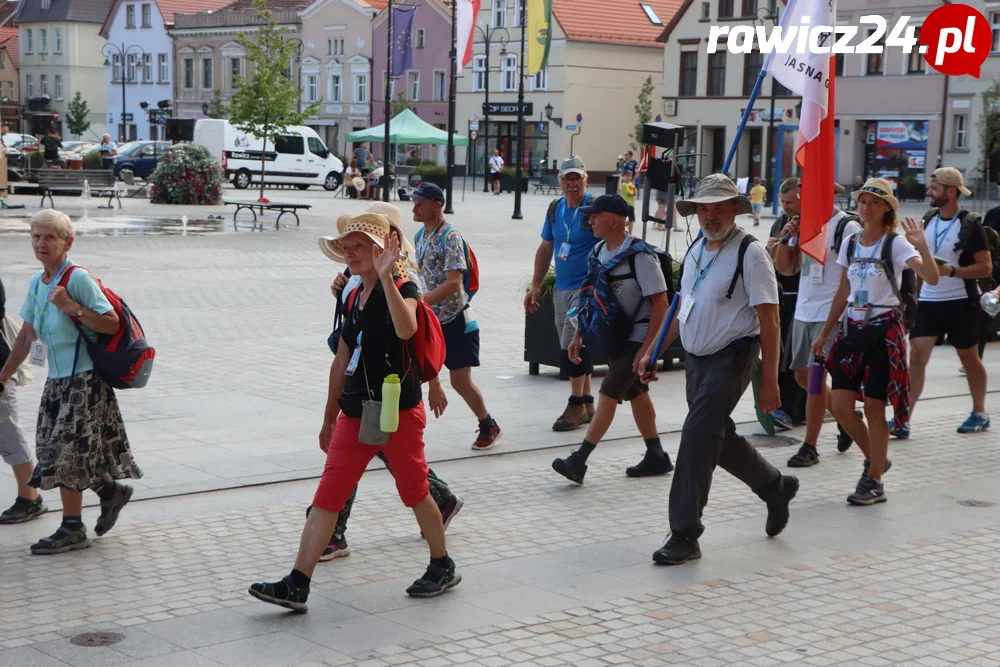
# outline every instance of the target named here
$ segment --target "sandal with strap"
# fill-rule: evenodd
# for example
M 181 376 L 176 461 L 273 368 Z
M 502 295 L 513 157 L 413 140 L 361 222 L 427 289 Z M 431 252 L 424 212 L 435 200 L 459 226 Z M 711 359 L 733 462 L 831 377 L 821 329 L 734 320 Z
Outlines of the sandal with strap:
M 95 525 L 95 532 L 98 537 L 101 537 L 113 528 L 117 521 L 121 511 L 130 500 L 133 494 L 134 490 L 132 486 L 119 482 L 114 482 L 115 485 L 114 492 L 111 498 L 101 501 L 101 514 Z
M 292 582 L 290 577 L 286 577 L 278 582 L 253 583 L 248 590 L 249 594 L 259 600 L 286 608 L 299 613 L 305 613 L 308 609 L 307 603 L 309 588 L 299 588 Z
M 84 549 L 91 546 L 91 541 L 87 536 L 85 527 L 78 531 L 71 530 L 61 525 L 52 536 L 43 538 L 30 547 L 31 553 L 37 555 L 49 555 Z
M 431 564 L 429 565 L 423 577 L 415 581 L 406 591 L 409 596 L 422 598 L 439 596 L 462 581 L 461 575 L 457 573 L 453 562 L 448 569 Z

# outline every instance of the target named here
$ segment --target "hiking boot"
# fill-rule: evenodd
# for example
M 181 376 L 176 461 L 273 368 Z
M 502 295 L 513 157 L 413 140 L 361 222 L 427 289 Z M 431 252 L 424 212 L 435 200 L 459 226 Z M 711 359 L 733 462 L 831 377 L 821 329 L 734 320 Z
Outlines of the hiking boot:
M 100 504 L 101 508 L 101 513 L 95 525 L 95 534 L 100 537 L 112 529 L 116 523 L 122 508 L 128 503 L 132 496 L 134 491 L 132 486 L 119 482 L 112 482 L 115 488 L 111 497 L 106 500 L 102 499 Z
M 702 554 L 697 539 L 681 537 L 672 533 L 665 544 L 653 554 L 653 562 L 660 565 L 678 565 L 688 561 L 701 558 Z
M 329 543 L 318 560 L 321 562 L 325 562 L 349 556 L 351 552 L 350 548 L 344 536 L 332 535 Z
M 789 506 L 791 501 L 797 494 L 800 485 L 798 479 L 793 476 L 782 476 L 782 495 L 780 499 L 767 504 L 768 512 L 766 523 L 766 534 L 770 537 L 774 537 L 781 533 L 786 526 L 790 517 Z
M 871 464 L 869 460 L 865 460 L 863 466 L 863 473 L 861 479 L 867 478 L 869 473 Z M 892 460 L 887 458 L 883 470 L 883 474 L 887 473 L 891 469 L 892 465 Z M 860 479 L 859 482 L 860 485 Z
M 449 557 L 449 566 L 445 568 L 429 563 L 426 573 L 405 590 L 412 597 L 424 598 L 438 596 L 460 583 L 463 578 L 456 571 L 455 562 Z
M 583 423 L 589 423 L 594 416 L 596 410 L 593 396 L 584 396 L 584 405 L 586 412 L 586 421 Z
M 789 459 L 787 463 L 787 467 L 798 468 L 812 467 L 820 462 L 819 454 L 815 447 L 803 442 L 798 452 Z
M 557 458 L 553 461 L 552 466 L 554 470 L 568 479 L 578 484 L 582 484 L 588 467 L 579 457 L 575 449 L 566 459 Z
M 31 520 L 37 518 L 47 512 L 47 507 L 42 500 L 41 494 L 34 500 L 30 500 L 26 498 L 18 496 L 12 506 L 0 514 L 0 524 L 10 524 L 23 523 Z
M 308 598 L 309 587 L 299 588 L 293 583 L 289 575 L 278 582 L 264 583 L 255 583 L 250 586 L 248 593 L 259 600 L 293 610 L 298 613 L 305 613 L 308 608 L 306 603 Z
M 589 423 L 590 417 L 585 405 L 581 402 L 577 404 L 570 400 L 564 412 L 553 424 L 552 429 L 558 432 L 570 431 L 585 423 Z
M 445 506 L 441 510 L 443 526 L 445 532 L 448 528 L 450 523 L 457 515 L 464 505 L 464 500 L 456 494 L 453 494 Z
M 663 452 L 653 452 L 648 449 L 639 464 L 626 468 L 626 475 L 629 477 L 641 477 L 663 475 L 673 471 L 674 468 L 667 453 Z
M 32 554 L 39 555 L 50 555 L 88 548 L 91 544 L 85 526 L 81 525 L 78 530 L 73 530 L 62 524 L 54 534 L 46 538 L 41 539 L 30 548 Z
M 980 414 L 973 412 L 970 415 L 957 430 L 958 433 L 965 434 L 979 432 L 989 429 L 990 425 L 990 420 L 988 416 L 981 416 Z
M 838 422 L 837 426 L 838 430 L 837 443 L 837 450 L 842 453 L 847 451 L 853 443 L 853 439 L 842 427 Z M 863 419 L 863 412 L 860 410 L 856 410 L 855 412 L 859 418 Z
M 847 498 L 848 503 L 854 505 L 863 506 L 872 505 L 878 503 L 886 502 L 887 498 L 882 483 L 865 476 L 859 482 L 856 491 Z
M 900 439 L 908 439 L 910 436 L 910 429 L 909 425 L 897 427 L 893 419 L 889 419 L 888 425 L 890 436 Z
M 472 446 L 472 451 L 487 451 L 493 448 L 502 435 L 502 431 L 494 420 L 490 419 L 491 425 L 489 426 L 481 425 L 479 430 L 477 439 Z

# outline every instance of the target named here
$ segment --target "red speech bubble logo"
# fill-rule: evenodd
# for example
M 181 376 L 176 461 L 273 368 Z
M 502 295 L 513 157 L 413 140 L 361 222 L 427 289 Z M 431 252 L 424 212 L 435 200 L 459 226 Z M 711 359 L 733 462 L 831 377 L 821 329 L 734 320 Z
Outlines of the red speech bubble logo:
M 993 40 L 991 27 L 985 17 L 972 7 L 962 4 L 948 4 L 940 7 L 932 12 L 924 21 L 920 30 L 920 50 L 929 66 L 943 74 L 956 76 L 966 74 L 979 78 L 982 64 L 989 55 Z

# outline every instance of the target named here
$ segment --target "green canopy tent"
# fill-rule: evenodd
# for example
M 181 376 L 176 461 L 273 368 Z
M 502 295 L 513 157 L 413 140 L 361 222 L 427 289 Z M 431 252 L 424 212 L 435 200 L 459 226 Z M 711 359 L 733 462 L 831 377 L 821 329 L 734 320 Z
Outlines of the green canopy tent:
M 390 120 L 389 127 L 390 143 L 415 145 L 428 144 L 439 145 L 448 143 L 448 133 L 434 127 L 421 119 L 411 109 L 405 109 Z M 385 124 L 346 134 L 346 141 L 350 143 L 361 142 L 383 143 L 385 136 Z M 468 146 L 468 138 L 455 133 L 453 137 L 455 146 Z

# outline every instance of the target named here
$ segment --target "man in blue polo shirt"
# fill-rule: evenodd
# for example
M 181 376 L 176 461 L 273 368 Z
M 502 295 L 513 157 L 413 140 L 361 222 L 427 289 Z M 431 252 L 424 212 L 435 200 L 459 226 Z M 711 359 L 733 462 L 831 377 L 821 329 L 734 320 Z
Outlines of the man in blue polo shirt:
M 589 422 L 594 413 L 594 399 L 591 393 L 591 374 L 594 368 L 587 348 L 581 350 L 579 363 L 570 362 L 568 348 L 576 332 L 576 306 L 581 288 L 588 272 L 588 259 L 598 241 L 589 224 L 589 216 L 580 209 L 591 202 L 592 196 L 586 193 L 588 178 L 582 157 L 574 156 L 563 161 L 560 169 L 559 182 L 564 196 L 550 203 L 541 233 L 542 241 L 536 253 L 531 287 L 524 300 L 525 309 L 531 313 L 538 309 L 542 283 L 554 258 L 556 279 L 553 294 L 556 328 L 562 352 L 561 369 L 566 371 L 571 381 L 571 395 L 566 409 L 553 425 L 554 431 L 567 431 Z

